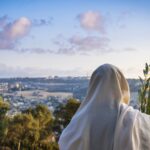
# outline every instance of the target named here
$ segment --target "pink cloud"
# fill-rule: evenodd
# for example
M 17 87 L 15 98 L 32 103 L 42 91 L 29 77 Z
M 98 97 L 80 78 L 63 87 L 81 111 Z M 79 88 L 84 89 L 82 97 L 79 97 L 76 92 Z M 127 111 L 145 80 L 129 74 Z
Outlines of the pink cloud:
M 28 34 L 31 26 L 31 22 L 28 18 L 24 17 L 22 17 L 12 22 L 6 23 L 4 25 L 4 18 L 3 21 L 3 26 L 1 26 L 0 37 L 0 49 L 10 49 L 14 48 L 15 43 L 19 40 L 18 39 L 22 38 Z
M 89 11 L 84 13 L 83 13 L 77 16 L 78 19 L 80 23 L 80 26 L 86 30 L 92 31 L 96 31 L 100 32 L 105 33 L 104 22 L 104 18 L 101 13 L 94 11 Z
M 107 46 L 109 41 L 109 39 L 105 37 L 91 36 L 82 37 L 78 36 L 72 36 L 74 37 L 70 38 L 70 43 L 77 46 L 80 50 L 85 51 L 91 51 L 97 49 L 101 49 Z
M 23 17 L 17 20 L 9 27 L 8 28 L 7 32 L 9 37 L 13 38 L 13 39 L 22 37 L 26 35 L 29 31 L 31 25 L 31 21 L 27 18 L 25 17 Z
M 91 35 L 86 36 L 74 35 L 67 39 L 63 38 L 59 39 L 59 40 L 57 39 L 54 43 L 57 47 L 55 52 L 53 53 L 59 54 L 63 54 L 72 55 L 76 54 L 87 55 L 94 53 L 107 53 L 112 51 L 109 48 L 109 42 L 110 42 L 109 38 L 102 36 L 89 36 Z

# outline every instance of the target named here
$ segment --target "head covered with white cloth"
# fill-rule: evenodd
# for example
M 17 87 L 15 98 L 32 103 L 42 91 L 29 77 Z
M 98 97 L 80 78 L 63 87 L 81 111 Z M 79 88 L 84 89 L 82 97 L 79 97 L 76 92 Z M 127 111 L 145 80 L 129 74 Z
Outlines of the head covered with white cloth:
M 91 78 L 88 89 L 86 98 L 82 102 L 79 108 L 69 124 L 64 130 L 59 140 L 59 144 L 60 150 L 120 150 L 125 150 L 123 149 L 129 150 L 134 149 L 137 141 L 138 143 L 139 136 L 136 134 L 138 129 L 135 127 L 135 137 L 134 139 L 132 133 L 134 124 L 138 111 L 134 111 L 131 107 L 128 106 L 130 96 L 129 87 L 127 82 L 124 76 L 120 70 L 116 67 L 112 65 L 108 64 L 104 64 L 95 70 Z

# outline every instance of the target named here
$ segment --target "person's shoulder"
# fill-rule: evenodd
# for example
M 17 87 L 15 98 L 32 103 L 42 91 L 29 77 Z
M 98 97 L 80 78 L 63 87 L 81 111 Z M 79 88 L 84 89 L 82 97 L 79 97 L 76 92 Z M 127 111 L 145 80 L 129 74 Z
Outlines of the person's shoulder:
M 146 122 L 144 121 L 148 122 L 147 121 L 150 122 L 150 115 L 149 115 L 145 113 L 140 112 L 138 115 L 138 119 L 143 122 Z
M 128 105 L 124 103 L 121 103 L 120 106 L 120 110 L 123 111 L 133 113 L 137 112 L 136 113 L 140 112 L 138 111 L 140 110 L 135 109 L 131 106 Z
M 140 114 L 139 110 L 135 109 L 131 106 L 128 105 L 124 103 L 121 103 L 120 106 L 120 114 L 126 118 L 131 119 L 135 118 L 134 119 L 138 116 L 139 112 Z

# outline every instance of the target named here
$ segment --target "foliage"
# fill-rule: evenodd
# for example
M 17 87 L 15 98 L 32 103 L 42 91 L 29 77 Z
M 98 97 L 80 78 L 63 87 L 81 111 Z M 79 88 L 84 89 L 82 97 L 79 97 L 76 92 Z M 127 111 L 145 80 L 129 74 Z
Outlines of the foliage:
M 0 137 L 2 137 L 0 140 L 0 145 L 1 145 L 0 149 L 8 149 L 10 148 L 12 150 L 58 150 L 58 145 L 55 141 L 55 136 L 52 131 L 53 122 L 53 118 L 51 112 L 49 111 L 47 106 L 39 105 L 35 108 L 26 110 L 26 111 L 20 114 L 18 114 L 13 117 L 8 119 L 7 128 L 7 132 L 5 132 L 5 138 L 3 137 L 4 133 L 1 127 L 2 122 L 4 122 L 4 116 L 2 120 L 1 118 L 0 127 L 0 136 L 2 131 L 3 135 Z M 7 104 L 3 103 L 2 108 Z
M 31 114 L 18 114 L 20 115 L 16 115 L 10 122 L 7 135 L 7 141 L 9 145 L 12 145 L 16 150 L 19 147 L 30 147 L 27 145 L 31 145 L 31 147 L 34 147 L 36 142 L 38 142 L 39 138 L 39 123 L 35 120 Z
M 148 114 L 150 114 L 150 64 L 149 66 L 146 62 L 145 67 L 145 69 L 143 69 L 144 78 L 143 80 L 140 76 L 141 86 L 141 87 L 139 91 L 139 96 L 140 108 L 141 112 Z
M 8 119 L 6 115 L 6 114 L 9 109 L 9 104 L 5 102 L 4 102 L 2 97 L 0 97 L 0 145 L 3 143 L 6 137 L 8 129 Z
M 34 108 L 30 108 L 21 113 L 14 116 L 15 117 L 10 117 L 6 115 L 8 110 L 9 110 L 9 104 L 5 102 L 4 102 L 2 98 L 0 98 L 0 146 L 0 150 L 49 150 L 59 150 L 56 137 L 57 136 L 59 137 L 62 131 L 62 129 L 66 127 L 70 121 L 73 115 L 74 115 L 80 104 L 80 102 L 75 99 L 71 99 L 64 105 L 60 105 L 56 110 L 52 116 L 52 114 L 49 110 L 47 106 L 42 105 L 38 105 Z
M 5 117 L 6 114 L 9 109 L 9 105 L 6 101 L 5 103 L 3 99 L 0 95 L 0 118 L 1 120 L 4 116 Z
M 55 120 L 54 123 L 54 129 L 53 129 L 56 133 L 58 139 L 63 129 L 68 125 L 72 118 L 75 113 L 80 105 L 80 102 L 75 99 L 72 99 L 68 100 L 68 101 L 66 105 L 62 105 L 57 108 L 54 113 Z

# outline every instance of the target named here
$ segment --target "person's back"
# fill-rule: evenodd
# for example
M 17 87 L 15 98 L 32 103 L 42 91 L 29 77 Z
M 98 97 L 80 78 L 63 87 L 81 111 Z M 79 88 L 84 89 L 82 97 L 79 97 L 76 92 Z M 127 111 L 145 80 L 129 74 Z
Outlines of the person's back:
M 130 94 L 129 91 L 129 87 L 127 82 L 125 78 L 119 69 L 113 65 L 105 64 L 96 69 L 92 75 L 89 86 L 86 98 L 81 104 L 79 108 L 69 124 L 63 132 L 59 140 L 59 144 L 60 150 L 143 150 L 148 150 L 146 141 L 144 144 L 140 143 L 140 138 L 145 138 L 145 130 L 140 130 L 141 120 L 137 119 L 137 116 L 143 115 L 138 111 L 131 108 L 133 107 L 128 106 Z M 149 127 L 150 129 L 150 125 L 146 125 L 147 131 Z

